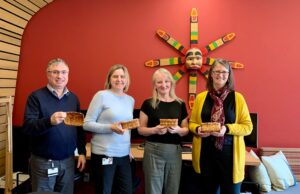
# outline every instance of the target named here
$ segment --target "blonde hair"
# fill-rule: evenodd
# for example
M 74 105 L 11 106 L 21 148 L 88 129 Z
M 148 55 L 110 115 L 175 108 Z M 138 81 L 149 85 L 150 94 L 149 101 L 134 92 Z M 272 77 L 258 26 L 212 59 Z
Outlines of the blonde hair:
M 129 88 L 130 82 L 130 78 L 129 73 L 127 69 L 124 65 L 120 64 L 116 64 L 114 65 L 110 68 L 106 78 L 106 80 L 104 85 L 105 89 L 111 89 L 111 84 L 110 79 L 112 75 L 116 70 L 121 69 L 124 71 L 125 77 L 127 81 L 126 85 L 124 89 L 125 92 L 127 92 Z
M 166 76 L 171 82 L 170 94 L 169 94 L 171 98 L 179 102 L 180 103 L 182 103 L 182 100 L 176 96 L 175 91 L 176 83 L 171 74 L 168 70 L 164 68 L 161 68 L 157 70 L 153 73 L 152 79 L 153 89 L 152 94 L 151 105 L 155 110 L 160 102 L 158 93 L 155 87 L 156 79 L 158 74 L 161 74 Z

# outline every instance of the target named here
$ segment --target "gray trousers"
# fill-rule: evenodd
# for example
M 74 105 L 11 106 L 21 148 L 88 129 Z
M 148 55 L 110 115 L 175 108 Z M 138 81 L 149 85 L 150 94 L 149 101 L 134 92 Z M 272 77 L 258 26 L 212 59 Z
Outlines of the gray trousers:
M 168 144 L 149 142 L 147 141 L 145 145 L 144 152 L 143 163 L 143 167 L 145 178 L 145 194 L 178 194 L 179 190 L 181 173 L 182 158 L 181 157 L 181 145 Z
M 39 191 L 58 192 L 64 194 L 73 194 L 74 186 L 74 170 L 75 164 L 73 156 L 63 160 L 51 160 L 40 157 L 39 156 L 31 155 L 30 162 L 30 170 L 32 186 L 32 191 L 37 192 L 35 191 Z M 48 169 L 55 169 L 56 167 L 58 170 L 57 175 L 52 176 L 48 176 Z

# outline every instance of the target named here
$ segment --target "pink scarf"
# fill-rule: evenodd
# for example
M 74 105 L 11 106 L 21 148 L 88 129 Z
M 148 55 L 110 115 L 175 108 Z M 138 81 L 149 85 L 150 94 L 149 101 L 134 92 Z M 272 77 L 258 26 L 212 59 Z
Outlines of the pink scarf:
M 223 103 L 230 91 L 227 86 L 226 86 L 221 89 L 217 91 L 215 90 L 210 91 L 209 93 L 211 97 L 214 101 L 214 103 L 211 114 L 211 121 L 213 122 L 217 122 L 221 123 L 221 126 L 223 126 L 225 122 L 225 117 L 224 112 Z M 220 137 L 216 137 L 215 143 L 215 147 L 220 150 L 222 150 L 224 142 L 224 136 Z

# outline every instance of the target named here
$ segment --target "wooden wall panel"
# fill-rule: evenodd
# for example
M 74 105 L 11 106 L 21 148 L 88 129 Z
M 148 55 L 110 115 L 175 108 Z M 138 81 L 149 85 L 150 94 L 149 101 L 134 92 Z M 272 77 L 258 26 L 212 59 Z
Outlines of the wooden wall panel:
M 5 160 L 1 159 L 3 160 L 0 159 L 0 168 L 4 168 L 5 164 Z M 5 142 L 5 141 L 4 140 L 4 142 Z
M 43 0 L 46 1 L 48 3 L 50 3 L 54 1 L 52 0 Z
M 34 11 L 29 9 L 21 3 L 20 5 L 20 3 L 15 1 L 16 0 L 4 0 L 7 2 L 22 10 L 31 15 L 33 15 L 36 13 Z
M 5 153 L 5 148 L 1 148 L 3 149 L 0 149 L 0 164 L 3 164 L 4 164 L 3 166 L 1 165 L 0 166 L 0 176 L 4 176 L 5 175 L 5 160 L 6 160 Z M 2 141 L 5 142 L 6 144 L 6 141 Z
M 5 160 L 4 159 L 0 159 L 0 169 L 3 168 L 5 169 Z
M 5 69 L 14 70 L 18 70 L 18 62 L 13 61 L 1 60 L 0 58 L 0 69 Z
M 16 86 L 16 79 L 0 79 L 0 88 L 8 87 L 13 88 L 11 87 L 15 88 Z
M 0 124 L 0 133 L 5 132 L 7 129 L 7 124 Z
M 12 105 L 14 105 L 14 101 L 15 97 L 13 95 L 11 99 Z M 12 110 L 13 112 L 13 108 L 12 106 Z
M 5 173 L 5 168 L 1 167 L 0 170 L 0 174 L 2 177 Z M 6 158 L 2 159 L 2 160 L 6 160 L 4 159 Z
M 0 151 L 0 158 L 6 157 L 5 156 L 5 150 L 3 149 L 1 150 Z M 1 138 L 1 134 L 0 136 Z
M 3 9 L 0 9 L 0 18 L 8 22 L 20 27 L 25 28 L 25 27 L 28 22 L 29 21 L 24 20 L 24 19 L 19 17 L 15 15 L 10 13 Z
M 4 69 L 0 69 L 0 78 L 9 78 L 16 79 L 17 77 L 17 71 L 6 70 Z
M 18 38 L 16 39 L 21 39 L 22 37 L 23 36 L 19 35 L 23 33 L 23 29 L 12 25 L 10 24 L 9 24 L 11 27 L 16 28 L 18 28 L 16 29 L 8 29 L 9 27 L 10 26 L 6 27 L 8 28 L 6 29 L 0 28 L 0 33 L 3 34 L 13 37 Z M 0 26 L 1 26 L 5 27 L 3 26 L 9 23 L 5 22 L 4 22 L 0 20 Z M 18 32 L 20 32 L 20 34 L 17 33 L 17 31 L 18 29 L 22 29 Z M 15 30 L 14 32 L 8 30 Z M 4 23 L 4 25 L 1 24 Z
M 1 160 L 0 158 L 0 168 L 5 168 L 5 160 L 3 159 Z M 4 140 L 4 142 L 5 142 L 5 141 Z
M 2 115 L 6 114 L 6 111 L 5 106 L 0 105 L 0 115 Z
M 27 0 L 14 0 L 18 2 L 29 9 L 35 12 L 39 11 L 40 8 L 29 1 Z
M 18 62 L 19 60 L 19 55 L 18 55 L 7 53 L 0 51 L 0 59 L 11 61 L 13 61 Z
M 2 177 L 5 173 L 5 168 L 1 167 L 0 168 L 0 175 L 2 175 Z M 5 158 L 4 159 L 5 161 Z
M 31 19 L 32 15 L 31 15 L 9 3 L 8 3 L 3 0 L 1 0 L 0 3 L 1 3 L 0 6 L 2 8 L 23 18 L 28 21 Z
M 3 141 L 7 139 L 7 137 L 5 136 L 7 136 L 6 132 L 2 132 L 1 134 L 0 132 L 0 141 Z
M 5 148 L 6 142 L 7 141 L 0 141 L 0 150 L 4 148 Z
M 2 177 L 5 173 L 5 167 L 0 167 L 0 174 Z M 5 158 L 1 158 L 1 161 L 2 159 L 5 163 Z
M 17 46 L 21 46 L 21 40 L 7 35 L 5 34 L 0 33 L 0 40 L 4 41 L 4 42 L 12 44 Z
M 9 89 L 6 88 L 2 89 L 4 88 L 0 88 L 0 92 L 2 97 L 13 96 L 15 95 L 15 88 L 7 88 Z
M 7 121 L 7 116 L 5 115 L 0 115 L 0 124 L 5 124 Z
M 30 2 L 34 4 L 40 8 L 45 7 L 43 6 L 47 5 L 47 2 L 46 2 L 42 0 L 29 0 Z
M 18 46 L 13 45 L 2 42 L 0 42 L 0 50 L 15 54 L 19 55 L 20 53 L 20 47 Z
M 0 32 L 7 35 L 21 39 L 22 38 L 21 34 L 22 35 L 24 31 L 24 29 L 20 27 L 18 27 L 9 23 L 5 21 L 0 20 L 0 26 L 3 28 L 0 28 Z

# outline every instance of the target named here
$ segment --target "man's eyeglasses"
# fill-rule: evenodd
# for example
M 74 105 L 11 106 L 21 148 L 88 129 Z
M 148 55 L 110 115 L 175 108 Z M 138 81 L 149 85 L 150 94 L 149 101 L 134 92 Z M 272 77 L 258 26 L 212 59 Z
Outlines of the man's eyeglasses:
M 220 75 L 220 74 L 222 75 L 226 75 L 230 72 L 226 71 L 212 71 L 213 74 Z
M 51 70 L 53 71 L 48 71 L 48 72 L 53 74 L 54 75 L 59 75 L 60 74 L 65 75 L 69 73 L 69 72 L 65 70 L 61 71 L 55 70 Z

